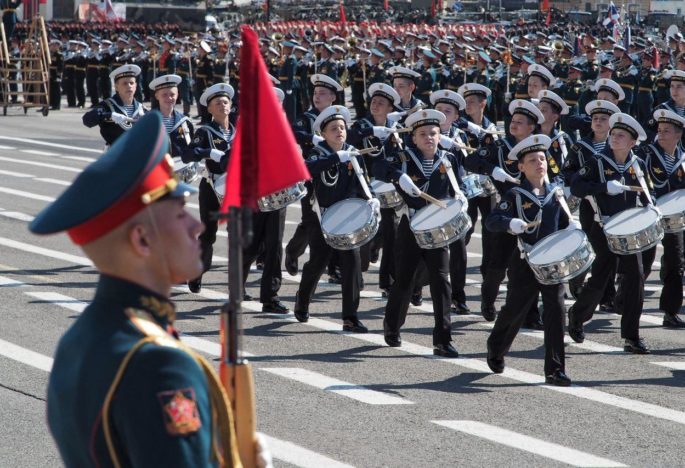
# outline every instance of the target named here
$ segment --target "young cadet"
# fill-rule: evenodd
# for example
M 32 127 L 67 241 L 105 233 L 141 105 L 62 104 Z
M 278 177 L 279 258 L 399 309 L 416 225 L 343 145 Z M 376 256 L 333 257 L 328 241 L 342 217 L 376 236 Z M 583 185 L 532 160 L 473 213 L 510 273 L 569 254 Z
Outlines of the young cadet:
M 510 103 L 508 110 L 511 116 L 509 135 L 479 149 L 477 157 L 472 160 L 470 164 L 477 164 L 477 172 L 491 176 L 500 195 L 507 193 L 520 179 L 521 175 L 515 161 L 509 159 L 507 155 L 515 145 L 534 134 L 538 125 L 544 122 L 544 116 L 537 107 L 529 101 L 516 99 Z M 481 294 L 481 313 L 487 321 L 493 321 L 496 316 L 495 302 L 499 292 L 499 288 L 505 276 L 508 259 L 516 244 L 516 237 L 506 232 L 499 232 L 492 235 L 492 251 L 489 258 L 489 263 L 485 269 Z M 539 315 L 537 311 L 537 302 L 531 306 L 530 316 L 526 322 L 526 327 L 541 329 L 542 325 L 539 321 Z
M 669 110 L 684 118 L 685 116 L 685 71 L 679 69 L 666 71 L 664 75 L 669 81 L 670 98 L 655 108 L 655 110 Z M 658 123 L 653 117 L 648 124 L 648 128 L 651 137 L 656 135 Z M 681 139 L 681 145 L 685 147 L 685 134 Z M 685 53 L 681 55 L 685 58 Z
M 180 341 L 174 326 L 175 307 L 170 299 L 172 286 L 198 275 L 202 270 L 198 237 L 204 227 L 185 208 L 185 197 L 197 190 L 173 178 L 173 165 L 167 153 L 168 139 L 159 114 L 155 112 L 145 116 L 104 154 L 79 174 L 70 187 L 32 221 L 29 228 L 35 234 L 51 234 L 65 231 L 93 263 L 100 274 L 94 298 L 59 341 L 47 389 L 47 421 L 65 466 L 240 466 L 232 411 L 213 365 Z M 265 455 L 263 445 L 258 443 L 255 449 L 260 460 Z
M 584 111 L 591 119 L 591 132 L 585 135 L 572 146 L 568 157 L 565 161 L 562 171 L 567 185 L 563 190 L 570 190 L 570 183 L 580 169 L 590 160 L 594 159 L 596 153 L 600 153 L 606 146 L 610 127 L 608 122 L 612 114 L 621 112 L 617 105 L 605 100 L 593 100 L 586 105 Z M 594 220 L 594 212 L 587 198 L 582 198 L 578 210 L 579 221 L 584 232 L 589 233 Z M 613 304 L 615 293 L 614 281 L 608 281 L 606 289 L 600 304 L 600 310 L 606 311 L 613 310 Z M 582 274 L 569 281 L 569 290 L 574 298 L 578 296 L 587 274 Z
M 364 117 L 359 119 L 353 124 L 348 133 L 347 142 L 357 148 L 379 147 L 378 152 L 373 153 L 364 159 L 368 172 L 375 176 L 375 162 L 400 149 L 398 145 L 399 137 L 391 137 L 392 131 L 396 123 L 387 117 L 400 104 L 400 96 L 393 88 L 386 84 L 380 83 L 374 83 L 368 88 L 369 104 L 369 113 Z M 372 251 L 382 247 L 383 251 L 381 258 L 379 272 L 379 288 L 386 297 L 392 284 L 395 273 L 395 251 L 394 244 L 396 227 L 399 220 L 395 208 L 381 208 L 381 218 L 378 236 L 379 242 L 375 239 L 370 243 L 362 247 L 362 251 L 367 247 L 370 251 L 368 256 L 372 258 L 378 256 Z
M 133 123 L 147 112 L 141 103 L 135 100 L 134 96 L 137 85 L 136 78 L 142 70 L 136 65 L 122 65 L 110 73 L 110 78 L 114 85 L 116 93 L 113 97 L 106 98 L 96 106 L 83 115 L 82 120 L 86 127 L 91 128 L 97 125 L 100 127 L 100 133 L 104 139 L 107 146 L 111 145 L 126 131 L 132 128 Z
M 645 173 L 644 163 L 633 152 L 633 146 L 646 138 L 645 132 L 636 120 L 627 114 L 615 113 L 610 118 L 609 145 L 593 159 L 586 162 L 572 181 L 571 188 L 572 194 L 579 197 L 591 196 L 597 208 L 596 214 L 601 221 L 593 224 L 588 236 L 596 255 L 591 270 L 591 277 L 584 286 L 575 303 L 569 310 L 569 336 L 580 344 L 585 338 L 583 323 L 591 319 L 595 309 L 602 297 L 611 272 L 616 262 L 621 273 L 619 287 L 623 294 L 621 317 L 621 336 L 624 340 L 624 351 L 636 354 L 646 354 L 650 351 L 639 335 L 639 324 L 644 298 L 644 274 L 642 254 L 618 255 L 609 250 L 602 225 L 608 218 L 625 210 L 638 206 L 638 200 L 645 206 L 653 201 L 648 193 L 631 191 L 628 186 L 643 186 L 651 189 L 651 183 Z
M 392 86 L 397 92 L 401 98 L 399 107 L 406 111 L 414 108 L 418 105 L 423 105 L 424 103 L 413 95 L 416 89 L 416 80 L 421 79 L 421 74 L 408 68 L 401 66 L 394 66 L 387 70 L 391 77 Z
M 314 122 L 313 130 L 321 133 L 324 140 L 317 145 L 305 161 L 313 179 L 315 209 L 323 211 L 338 202 L 350 198 L 366 198 L 359 179 L 352 166 L 351 158 L 356 158 L 357 150 L 346 143 L 347 129 L 350 122 L 349 111 L 343 106 L 331 106 L 321 112 Z M 320 226 L 318 222 L 310 231 L 309 243 L 310 247 L 310 257 L 303 267 L 302 278 L 297 292 L 294 313 L 298 321 L 307 322 L 309 318 L 309 305 L 318 282 L 334 249 L 326 243 Z M 359 248 L 348 250 L 338 250 L 341 267 L 342 307 L 343 330 L 358 333 L 366 333 L 368 330 L 357 317 L 357 311 L 360 299 L 361 271 Z M 378 200 L 373 198 L 368 202 L 377 212 L 380 208 Z M 364 162 L 359 157 L 360 166 Z
M 323 139 L 313 131 L 314 123 L 321 111 L 333 105 L 336 101 L 338 93 L 343 91 L 342 86 L 335 80 L 323 74 L 313 74 L 310 79 L 313 86 L 312 99 L 312 106 L 297 119 L 293 128 L 296 140 L 302 150 L 302 155 L 306 160 L 316 144 Z M 302 214 L 301 220 L 285 249 L 285 268 L 290 275 L 296 275 L 298 271 L 298 258 L 304 254 L 310 235 L 310 230 L 319 224 L 312 207 L 312 197 L 313 189 L 309 181 L 306 185 L 309 194 L 301 200 Z
M 429 279 L 435 324 L 433 331 L 433 354 L 444 357 L 458 357 L 458 351 L 452 346 L 450 308 L 451 287 L 448 280 L 449 268 L 448 247 L 426 249 L 419 247 L 410 226 L 410 216 L 428 203 L 419 196 L 422 191 L 438 199 L 456 196 L 448 177 L 443 177 L 448 166 L 458 169 L 459 165 L 454 154 L 440 149 L 440 126 L 446 117 L 440 112 L 432 109 L 415 112 L 406 119 L 406 124 L 412 131 L 413 149 L 406 148 L 398 157 L 391 156 L 385 160 L 386 168 L 384 180 L 391 182 L 399 189 L 408 208 L 408 212 L 403 213 L 398 228 L 396 242 L 397 258 L 396 275 L 385 310 L 384 333 L 386 343 L 393 347 L 401 346 L 400 330 L 405 321 L 415 279 L 416 266 L 420 259 L 425 262 Z
M 445 115 L 445 121 L 440 124 L 440 147 L 446 151 L 450 151 L 458 162 L 454 169 L 460 183 L 466 173 L 464 167 L 467 157 L 463 146 L 468 146 L 466 134 L 457 127 L 457 122 L 460 118 L 460 112 L 464 110 L 466 104 L 461 95 L 454 91 L 448 90 L 440 90 L 432 92 L 429 99 L 434 108 Z M 466 245 L 466 237 L 449 244 L 449 253 L 452 312 L 461 315 L 469 314 L 470 310 L 467 304 L 465 291 L 467 262 Z
M 607 101 L 618 107 L 620 102 L 625 98 L 625 93 L 619 84 L 608 78 L 599 78 L 589 90 L 595 93 L 595 100 Z M 581 136 L 585 136 L 592 131 L 591 125 L 592 121 L 590 114 L 585 113 L 572 116 L 568 118 L 569 129 L 579 132 Z
M 677 190 L 685 189 L 685 152 L 680 144 L 682 139 L 685 125 L 685 118 L 669 110 L 662 109 L 654 111 L 653 118 L 657 123 L 657 132 L 658 138 L 654 142 L 642 145 L 637 152 L 638 156 L 644 161 L 647 167 L 647 172 L 654 185 L 656 196 L 658 198 Z M 659 308 L 664 312 L 663 326 L 670 328 L 685 328 L 685 323 L 678 314 L 683 304 L 683 278 L 684 260 L 683 231 L 673 233 L 665 233 L 662 243 L 664 250 L 661 260 L 662 264 L 662 276 L 663 288 L 660 295 Z M 644 268 L 646 279 L 649 275 L 652 264 L 648 257 Z
M 560 204 L 559 198 L 563 196 L 563 189 L 547 180 L 547 152 L 552 142 L 548 136 L 540 134 L 530 136 L 517 144 L 507 155 L 509 160 L 518 161 L 518 168 L 524 177 L 520 185 L 512 188 L 503 195 L 502 199 L 486 220 L 487 227 L 494 232 L 509 232 L 517 236 L 520 248 L 530 248 L 545 237 L 557 231 L 565 225 L 573 229 L 580 229 L 579 223 L 570 221 Z M 520 251 L 514 250 L 508 260 L 508 283 L 506 299 L 487 342 L 487 363 L 493 372 L 500 373 L 505 369 L 504 357 L 510 348 L 533 303 L 537 302 L 538 294 L 542 295 L 543 311 L 545 357 L 544 370 L 546 384 L 568 386 L 572 381 L 565 375 L 564 324 L 565 311 L 563 283 L 548 285 L 540 284 Z M 529 227 L 529 223 L 540 220 L 540 225 Z
M 562 168 L 572 145 L 572 141 L 568 134 L 559 129 L 558 125 L 562 115 L 567 115 L 569 111 L 568 106 L 562 98 L 552 91 L 546 90 L 542 90 L 538 95 L 538 107 L 544 117 L 544 121 L 540 125 L 540 133 L 550 137 L 551 143 L 547 153 L 548 176 L 550 181 L 558 180 L 563 182 L 563 177 Z
M 206 89 L 200 97 L 200 103 L 208 108 L 213 120 L 206 125 L 198 127 L 193 140 L 182 156 L 183 163 L 204 161 L 207 173 L 200 182 L 199 194 L 200 217 L 206 229 L 200 236 L 200 240 L 202 248 L 203 273 L 211 269 L 213 253 L 213 247 L 218 229 L 218 222 L 214 217 L 214 213 L 220 209 L 220 201 L 219 196 L 224 196 L 215 192 L 214 185 L 220 177 L 226 173 L 232 145 L 235 134 L 235 129 L 229 121 L 234 90 L 228 83 L 218 83 Z M 191 291 L 196 293 L 201 290 L 202 280 L 202 274 L 188 282 L 188 286 Z
M 178 86 L 181 82 L 181 77 L 177 75 L 164 75 L 155 79 L 149 83 L 149 87 L 154 93 L 155 102 L 158 104 L 164 126 L 170 139 L 170 153 L 172 157 L 180 157 L 184 152 L 194 138 L 194 127 L 189 118 L 174 108 L 178 97 Z

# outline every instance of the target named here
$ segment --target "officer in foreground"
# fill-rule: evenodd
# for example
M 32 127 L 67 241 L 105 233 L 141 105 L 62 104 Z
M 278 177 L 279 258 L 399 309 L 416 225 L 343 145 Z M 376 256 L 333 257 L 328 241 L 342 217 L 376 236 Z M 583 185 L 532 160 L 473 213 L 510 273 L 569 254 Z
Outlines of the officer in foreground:
M 204 228 L 185 208 L 185 197 L 197 190 L 174 179 L 171 158 L 167 155 L 168 139 L 159 114 L 155 112 L 143 118 L 94 163 L 90 165 L 56 201 L 37 216 L 29 228 L 35 234 L 50 234 L 65 231 L 93 262 L 100 276 L 94 299 L 59 342 L 48 387 L 48 423 L 66 466 L 240 466 L 230 405 L 212 365 L 182 343 L 173 327 L 175 308 L 170 299 L 171 287 L 199 275 L 202 269 L 198 236 Z M 257 458 L 266 464 L 262 445 L 258 441 Z

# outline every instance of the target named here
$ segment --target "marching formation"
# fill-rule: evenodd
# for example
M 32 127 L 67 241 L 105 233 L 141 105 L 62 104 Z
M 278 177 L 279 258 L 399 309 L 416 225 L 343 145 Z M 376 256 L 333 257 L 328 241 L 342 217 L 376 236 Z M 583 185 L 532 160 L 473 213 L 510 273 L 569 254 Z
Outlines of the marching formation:
M 482 25 L 476 32 L 416 34 L 410 30 L 387 38 L 356 37 L 326 36 L 323 31 L 307 30 L 303 35 L 274 33 L 260 40 L 264 59 L 312 179 L 260 200 L 260 210 L 253 215 L 254 238 L 244 252 L 244 277 L 255 260 L 262 272 L 259 299 L 265 312 L 290 313 L 279 297 L 282 260 L 289 275 L 300 273 L 299 257 L 310 247 L 292 312 L 300 322 L 307 322 L 316 286 L 324 272 L 342 288 L 341 318 L 345 332 L 366 333 L 358 309 L 368 263 L 380 260 L 379 285 L 387 299 L 383 329 L 387 346 L 402 346 L 401 331 L 410 304 L 421 305 L 424 286 L 428 284 L 434 312 L 433 346 L 435 356 L 458 357 L 451 335 L 451 314 L 470 314 L 464 291 L 467 265 L 466 248 L 480 216 L 483 259 L 480 313 L 495 325 L 487 344 L 489 366 L 495 373 L 503 372 L 505 356 L 521 326 L 545 331 L 545 380 L 552 385 L 570 385 L 571 379 L 565 374 L 563 338 L 567 312 L 569 336 L 578 343 L 585 339 L 583 327 L 597 307 L 620 314 L 624 351 L 641 354 L 650 352 L 639 331 L 645 280 L 651 271 L 658 243 L 663 243 L 661 308 L 665 327 L 685 328 L 679 314 L 683 300 L 683 209 L 685 197 L 685 41 L 680 34 L 659 38 L 638 37 L 624 45 L 609 37 L 595 38 L 590 30 L 572 37 L 541 31 L 502 31 Z M 204 272 L 210 268 L 218 226 L 212 215 L 220 206 L 233 139 L 240 64 L 227 58 L 225 44 L 205 37 L 194 52 L 192 43 L 181 41 L 182 50 L 175 53 L 176 40 L 164 36 L 160 64 L 140 66 L 132 53 L 114 59 L 123 63 L 109 74 L 115 92 L 83 115 L 84 125 L 97 126 L 109 146 L 147 111 L 142 104 L 147 94 L 162 114 L 178 176 L 189 183 L 200 176 L 200 214 L 206 229 L 200 236 Z M 287 204 L 301 202 L 302 218 L 283 255 L 283 234 Z M 194 126 L 188 112 L 193 94 L 199 96 L 200 124 Z M 507 298 L 498 312 L 495 301 L 504 278 L 508 278 Z M 565 282 L 576 302 L 565 310 Z M 201 275 L 188 283 L 191 292 L 201 291 Z M 183 113 L 173 106 L 182 101 Z

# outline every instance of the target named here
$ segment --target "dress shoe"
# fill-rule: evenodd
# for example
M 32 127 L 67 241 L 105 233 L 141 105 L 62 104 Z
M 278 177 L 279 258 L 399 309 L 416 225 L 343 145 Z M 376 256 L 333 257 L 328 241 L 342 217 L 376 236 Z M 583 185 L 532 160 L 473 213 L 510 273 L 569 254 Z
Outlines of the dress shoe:
M 191 293 L 199 293 L 201 290 L 202 282 L 202 278 L 200 277 L 193 280 L 188 281 L 187 285 Z
M 634 354 L 651 354 L 649 349 L 643 340 L 640 338 L 636 340 L 625 339 L 624 346 L 624 351 Z
M 376 249 L 372 249 L 370 252 L 369 261 L 371 263 L 377 263 L 379 259 L 380 253 L 380 251 Z
M 571 385 L 571 380 L 563 371 L 558 370 L 553 373 L 545 377 L 545 383 L 549 385 L 559 386 L 566 387 Z
M 386 344 L 391 347 L 400 347 L 402 344 L 402 340 L 400 335 L 398 334 L 385 334 L 384 337 Z
M 523 328 L 527 328 L 533 330 L 544 330 L 544 324 L 539 318 L 532 321 L 525 322 L 523 325 Z
M 383 298 L 388 298 L 390 293 L 390 289 L 388 288 L 381 288 L 381 294 Z
M 414 294 L 412 294 L 410 301 L 413 306 L 418 307 L 422 305 L 423 301 L 423 297 L 421 292 Z
M 464 302 L 454 301 L 453 299 L 452 304 L 452 308 L 451 312 L 457 315 L 467 315 L 471 312 L 467 304 Z
M 246 293 L 244 293 L 243 297 L 243 301 L 252 301 L 255 299 L 250 294 Z
M 574 286 L 576 287 L 569 286 L 569 290 L 571 295 L 573 298 L 573 299 L 577 300 L 580 295 L 582 291 L 582 285 L 580 286 Z
M 343 320 L 343 331 L 351 332 L 356 333 L 368 333 L 368 327 L 364 326 L 362 322 L 356 318 L 351 318 Z
M 263 271 L 264 267 L 264 262 L 256 262 L 256 269 L 259 271 Z
M 663 320 L 663 326 L 669 328 L 685 328 L 685 322 L 677 314 L 673 314 L 665 313 Z
M 341 278 L 340 274 L 336 269 L 335 271 L 329 272 L 329 276 L 328 281 L 329 284 L 341 284 Z
M 298 271 L 298 259 L 295 257 L 293 257 L 286 252 L 285 258 L 284 262 L 286 270 L 291 276 L 293 276 L 297 275 Z
M 607 313 L 613 313 L 615 310 L 614 303 L 612 302 L 606 302 L 604 303 L 600 303 L 600 311 Z
M 503 358 L 497 358 L 493 357 L 493 352 L 492 354 L 489 344 L 488 346 L 487 359 L 486 359 L 488 366 L 494 374 L 499 374 L 503 372 L 505 367 L 505 362 Z
M 434 345 L 433 350 L 433 354 L 437 356 L 445 357 L 450 358 L 456 358 L 459 356 L 458 352 L 451 343 L 446 344 L 440 344 Z
M 278 300 L 273 300 L 270 302 L 262 304 L 262 312 L 281 314 L 289 314 L 290 310 Z
M 302 304 L 299 298 L 299 293 L 296 293 L 296 297 L 294 309 L 294 314 L 297 320 L 302 323 L 306 323 L 309 318 L 308 305 Z
M 573 306 L 568 311 L 569 320 L 568 329 L 568 333 L 572 340 L 577 343 L 583 343 L 585 338 L 582 322 L 576 319 L 573 309 Z
M 491 322 L 495 320 L 496 316 L 496 310 L 494 306 L 483 306 L 482 304 L 481 309 L 481 313 L 483 317 L 486 321 Z

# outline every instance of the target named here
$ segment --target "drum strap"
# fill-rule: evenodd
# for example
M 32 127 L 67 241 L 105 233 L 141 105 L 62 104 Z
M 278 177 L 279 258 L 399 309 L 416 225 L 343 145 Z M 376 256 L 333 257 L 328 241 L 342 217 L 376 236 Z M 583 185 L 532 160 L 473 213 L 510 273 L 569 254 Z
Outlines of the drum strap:
M 573 216 L 565 198 L 563 192 L 563 187 L 558 186 L 554 189 L 556 192 L 556 197 L 561 207 L 567 216 L 569 221 L 569 223 L 574 220 Z
M 636 160 L 632 163 L 634 164 L 637 178 L 644 193 L 647 198 L 649 203 L 653 205 L 654 203 L 652 199 L 648 188 L 645 180 L 644 173 Z
M 361 168 L 355 156 L 350 157 L 350 162 L 358 178 L 363 191 L 366 196 L 370 201 L 373 197 L 364 177 L 364 173 Z

